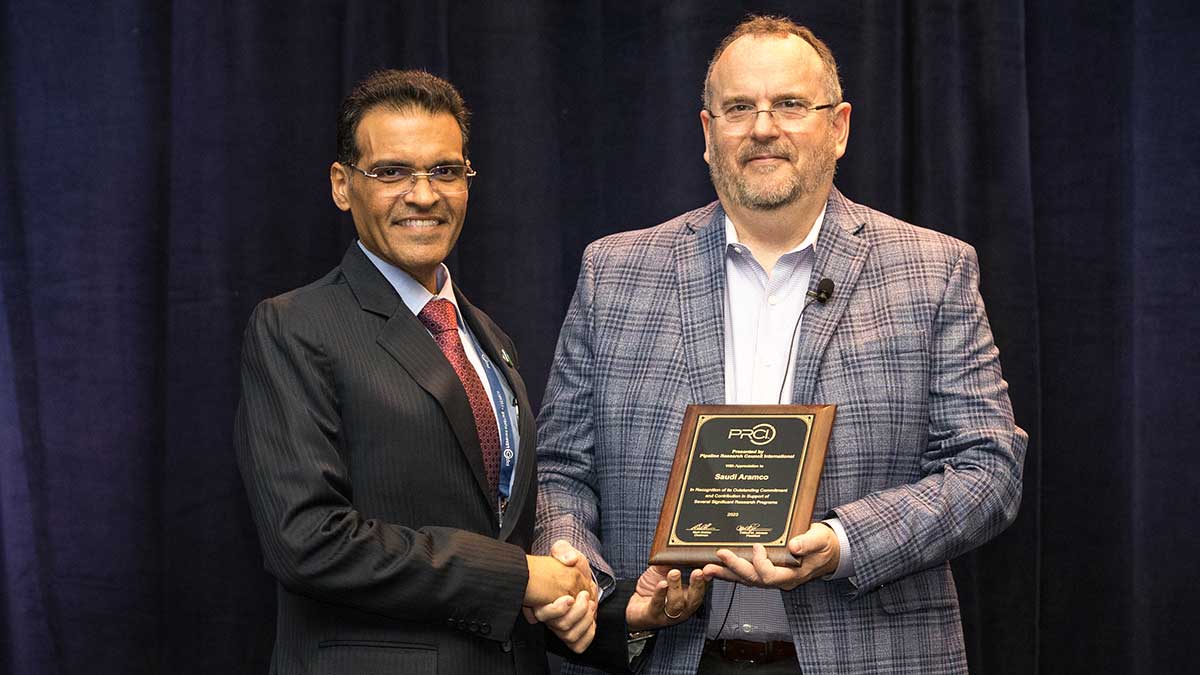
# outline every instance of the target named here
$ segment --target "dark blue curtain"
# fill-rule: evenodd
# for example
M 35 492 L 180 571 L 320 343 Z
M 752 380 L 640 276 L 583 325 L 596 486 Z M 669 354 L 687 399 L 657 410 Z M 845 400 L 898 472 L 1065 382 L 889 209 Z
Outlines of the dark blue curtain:
M 715 44 L 748 10 L 786 13 L 813 27 L 837 54 L 853 111 L 850 147 L 836 182 L 850 198 L 967 240 L 980 250 L 983 287 L 1018 419 L 1031 435 L 1021 516 L 1009 532 L 955 563 L 973 673 L 1159 673 L 1188 671 L 1198 612 L 1200 395 L 1200 126 L 1197 122 L 1200 12 L 1193 2 L 858 1 L 831 3 L 572 2 L 14 2 L 0 12 L 0 430 L 0 671 L 13 674 L 264 673 L 273 632 L 273 588 L 262 567 L 229 440 L 242 326 L 257 300 L 308 282 L 336 264 L 354 232 L 327 197 L 336 108 L 351 84 L 377 67 L 423 67 L 455 81 L 476 113 L 472 159 L 479 171 L 463 236 L 450 262 L 460 286 L 514 335 L 533 396 L 540 396 L 584 244 L 609 232 L 650 225 L 711 200 L 698 115 L 703 70 Z

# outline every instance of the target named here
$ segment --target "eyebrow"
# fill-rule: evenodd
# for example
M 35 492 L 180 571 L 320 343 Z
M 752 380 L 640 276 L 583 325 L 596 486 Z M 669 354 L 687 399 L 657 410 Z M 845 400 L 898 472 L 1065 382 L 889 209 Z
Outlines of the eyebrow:
M 374 170 L 381 167 L 390 166 L 401 166 L 426 170 L 437 166 L 460 165 L 466 165 L 465 158 L 444 158 L 436 160 L 431 164 L 425 167 L 419 167 L 413 162 L 403 160 L 388 158 L 383 158 L 372 162 L 370 169 Z
M 719 100 L 722 106 L 739 103 L 747 103 L 754 104 L 757 98 L 747 95 L 738 94 Z M 780 101 L 789 100 L 796 100 L 806 104 L 812 103 L 808 96 L 794 93 L 785 93 L 771 98 L 772 104 Z

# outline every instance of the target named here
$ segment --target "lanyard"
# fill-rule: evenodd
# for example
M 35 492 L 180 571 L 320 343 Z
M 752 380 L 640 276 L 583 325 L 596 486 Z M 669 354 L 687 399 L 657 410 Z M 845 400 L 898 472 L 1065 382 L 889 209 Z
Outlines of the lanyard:
M 509 499 L 515 460 L 514 442 L 507 401 L 500 377 L 491 361 L 477 343 L 476 350 L 488 381 L 492 402 L 497 415 L 501 450 L 500 472 L 498 482 L 498 488 L 501 499 Z

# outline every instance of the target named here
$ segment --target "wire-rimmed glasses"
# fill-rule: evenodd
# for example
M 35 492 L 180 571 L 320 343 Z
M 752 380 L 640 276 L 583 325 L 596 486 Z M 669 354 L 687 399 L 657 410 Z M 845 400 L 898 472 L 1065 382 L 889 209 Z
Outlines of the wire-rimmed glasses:
M 755 123 L 759 114 L 769 113 L 779 127 L 786 130 L 797 130 L 803 122 L 812 112 L 833 108 L 838 104 L 832 103 L 812 106 L 798 99 L 785 99 L 773 103 L 771 107 L 766 109 L 758 109 L 749 103 L 737 102 L 726 105 L 719 114 L 710 109 L 708 111 L 709 115 L 715 118 L 724 120 L 726 126 L 729 131 L 736 133 L 748 131 Z
M 468 191 L 471 181 L 478 173 L 468 165 L 441 165 L 433 167 L 426 171 L 419 171 L 413 167 L 400 165 L 375 167 L 372 171 L 367 171 L 351 163 L 343 163 L 362 174 L 392 187 L 400 194 L 406 194 L 414 189 L 418 178 L 426 178 L 432 190 L 440 194 L 458 194 Z

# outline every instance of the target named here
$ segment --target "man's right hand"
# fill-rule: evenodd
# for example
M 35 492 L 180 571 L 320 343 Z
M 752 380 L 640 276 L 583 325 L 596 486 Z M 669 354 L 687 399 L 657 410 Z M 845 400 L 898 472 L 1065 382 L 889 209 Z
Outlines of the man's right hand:
M 582 653 L 590 644 L 595 634 L 595 618 L 598 605 L 598 594 L 587 559 L 566 541 L 558 540 L 551 548 L 551 557 L 527 556 L 529 577 L 523 610 L 526 618 L 530 623 L 543 622 L 570 649 L 576 653 Z M 587 586 L 582 590 L 560 593 L 555 588 L 561 588 L 561 584 L 581 583 Z M 554 598 L 550 603 L 536 601 L 538 596 L 547 592 Z M 541 569 L 550 569 L 549 576 L 543 576 Z M 564 570 L 573 571 L 577 576 L 562 574 Z
M 560 597 L 567 596 L 572 598 L 578 595 L 580 591 L 588 591 L 594 600 L 595 596 L 594 585 L 586 564 L 567 565 L 552 556 L 537 556 L 527 555 L 529 577 L 522 605 L 529 607 L 538 607 L 552 603 Z

